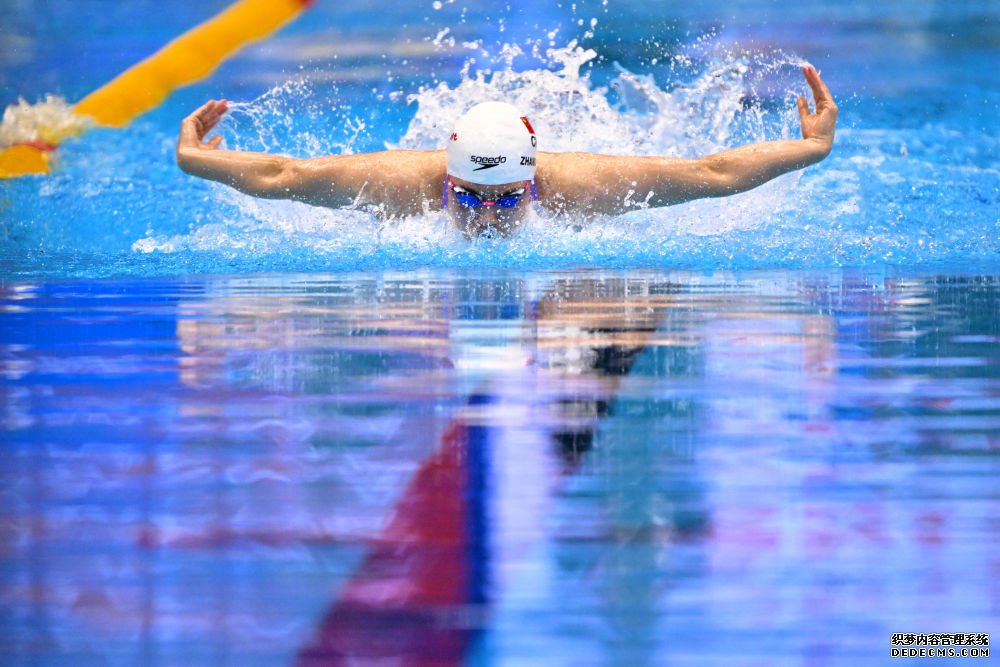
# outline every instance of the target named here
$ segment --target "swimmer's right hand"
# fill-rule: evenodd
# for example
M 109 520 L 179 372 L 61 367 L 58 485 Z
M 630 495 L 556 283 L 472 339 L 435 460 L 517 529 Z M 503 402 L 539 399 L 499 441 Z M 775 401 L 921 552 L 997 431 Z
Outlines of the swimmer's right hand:
M 226 100 L 211 100 L 185 118 L 182 122 L 177 149 L 179 158 L 182 149 L 189 148 L 204 150 L 216 150 L 222 141 L 222 136 L 216 136 L 205 143 L 204 138 L 216 125 L 220 119 L 228 111 L 228 104 Z

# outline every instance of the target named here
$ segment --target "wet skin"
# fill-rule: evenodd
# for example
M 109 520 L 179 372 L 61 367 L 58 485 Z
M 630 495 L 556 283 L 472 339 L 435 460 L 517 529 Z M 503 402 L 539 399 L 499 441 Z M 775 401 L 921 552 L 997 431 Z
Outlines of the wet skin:
M 802 71 L 815 99 L 815 113 L 804 96 L 797 99 L 803 138 L 758 142 L 695 158 L 598 154 L 581 152 L 537 153 L 538 205 L 554 215 L 595 216 L 618 215 L 639 209 L 674 205 L 698 199 L 727 196 L 750 190 L 779 176 L 824 160 L 833 147 L 838 108 L 815 68 L 806 65 Z M 373 207 L 381 219 L 420 215 L 437 206 L 446 167 L 446 150 L 394 150 L 300 159 L 264 153 L 220 150 L 220 137 L 206 138 L 227 110 L 227 102 L 211 100 L 183 120 L 177 146 L 177 164 L 189 174 L 226 184 L 245 194 L 272 199 L 288 199 L 331 208 Z M 526 200 L 509 209 L 465 208 L 449 197 L 448 213 L 468 238 L 476 238 L 486 231 L 502 237 L 515 233 L 531 203 Z M 523 186 L 521 182 L 487 186 L 456 180 L 487 200 Z
M 449 192 L 448 197 L 447 212 L 452 223 L 471 241 L 485 233 L 507 238 L 517 232 L 531 204 L 530 181 L 520 181 L 496 185 L 480 185 L 452 176 L 450 182 L 487 202 L 494 202 L 501 197 L 522 189 L 525 191 L 515 207 L 508 208 L 486 205 L 470 208 L 459 203 L 454 191 Z

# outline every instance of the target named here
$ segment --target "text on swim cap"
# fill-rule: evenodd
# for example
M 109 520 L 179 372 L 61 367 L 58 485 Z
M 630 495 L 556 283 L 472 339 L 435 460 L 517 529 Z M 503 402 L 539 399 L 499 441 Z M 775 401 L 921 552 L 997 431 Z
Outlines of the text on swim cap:
M 503 155 L 495 156 L 482 156 L 472 155 L 470 158 L 470 162 L 482 165 L 473 171 L 477 171 L 494 167 L 506 163 L 507 158 Z

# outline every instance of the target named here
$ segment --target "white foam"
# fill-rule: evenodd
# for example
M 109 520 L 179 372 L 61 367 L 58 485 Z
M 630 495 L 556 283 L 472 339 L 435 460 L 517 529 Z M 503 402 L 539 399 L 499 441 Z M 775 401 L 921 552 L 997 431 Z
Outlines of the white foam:
M 77 115 L 70 104 L 60 97 L 47 94 L 44 101 L 33 104 L 29 103 L 22 98 L 15 105 L 10 105 L 5 109 L 0 127 L 0 148 L 8 147 L 16 144 L 38 141 L 44 141 L 51 144 L 57 144 L 66 137 L 80 134 L 93 124 L 88 118 Z
M 609 88 L 593 85 L 587 72 L 597 53 L 571 42 L 564 47 L 543 50 L 547 68 L 517 71 L 513 64 L 523 49 L 509 45 L 502 50 L 506 66 L 494 72 L 474 70 L 470 63 L 457 87 L 442 83 L 420 89 L 406 100 L 417 109 L 404 135 L 387 148 L 441 149 L 455 120 L 471 100 L 505 99 L 527 112 L 539 136 L 539 150 L 689 157 L 712 153 L 746 142 L 795 136 L 799 126 L 793 98 L 802 85 L 798 59 L 780 54 L 756 56 L 709 53 L 699 70 L 667 85 L 621 68 Z M 217 250 L 223 252 L 278 252 L 291 247 L 342 258 L 378 254 L 418 263 L 428 259 L 459 258 L 474 264 L 479 261 L 569 258 L 578 263 L 629 252 L 638 243 L 655 253 L 658 243 L 669 241 L 676 253 L 678 239 L 689 237 L 688 245 L 698 245 L 697 239 L 758 226 L 798 204 L 793 195 L 798 174 L 790 174 L 741 195 L 666 208 L 642 210 L 609 220 L 556 220 L 532 217 L 515 240 L 469 244 L 451 227 L 444 215 L 433 211 L 422 216 L 380 224 L 362 212 L 318 209 L 294 203 L 256 200 L 220 187 L 216 197 L 239 212 L 230 222 L 215 220 L 185 235 L 142 238 L 132 246 L 136 252 L 176 252 L 184 249 Z M 356 140 L 366 131 L 366 119 L 349 115 L 339 117 L 338 136 L 331 138 L 297 129 L 300 123 L 328 116 L 318 127 L 330 127 L 340 110 L 319 104 L 308 82 L 298 80 L 279 86 L 252 104 L 233 105 L 240 132 L 233 140 L 237 147 L 309 156 L 355 152 Z M 746 105 L 761 72 L 787 86 L 787 103 L 776 113 Z M 696 69 L 689 55 L 678 61 L 684 69 Z

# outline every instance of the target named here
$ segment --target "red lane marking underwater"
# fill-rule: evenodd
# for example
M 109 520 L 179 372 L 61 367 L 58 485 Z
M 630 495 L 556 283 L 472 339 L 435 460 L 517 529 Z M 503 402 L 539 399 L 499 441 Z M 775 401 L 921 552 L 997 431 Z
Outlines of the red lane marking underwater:
M 486 429 L 457 419 L 450 424 L 437 449 L 424 462 L 396 504 L 391 521 L 322 620 L 307 646 L 299 652 L 296 667 L 348 665 L 360 660 L 386 661 L 409 667 L 461 665 L 470 642 L 482 625 L 475 617 L 482 612 L 485 595 L 481 554 L 474 552 L 481 547 L 485 518 L 479 510 L 485 490 L 480 483 L 486 447 Z
M 72 110 L 82 121 L 57 128 L 40 126 L 24 130 L 29 136 L 19 137 L 5 147 L 0 147 L 0 179 L 32 174 L 46 174 L 51 171 L 50 156 L 52 149 L 64 139 L 82 133 L 88 122 L 111 127 L 124 127 L 138 116 L 156 107 L 177 88 L 196 82 L 208 76 L 227 58 L 248 44 L 265 38 L 299 15 L 313 0 L 239 0 L 217 15 L 176 38 L 150 57 L 136 64 L 80 101 Z
M 562 466 L 546 465 L 540 460 L 542 442 L 529 438 L 527 430 L 545 431 L 556 445 L 563 433 L 532 425 L 532 415 L 516 410 L 523 398 L 507 403 L 523 385 L 504 386 L 498 377 L 484 386 L 500 389 L 498 395 L 481 390 L 471 395 L 463 412 L 450 422 L 438 446 L 420 467 L 395 504 L 389 525 L 382 531 L 374 546 L 341 590 L 296 659 L 295 667 L 327 667 L 373 662 L 416 667 L 457 667 L 463 664 L 471 646 L 487 624 L 493 597 L 502 596 L 509 573 L 501 573 L 512 550 L 525 554 L 546 529 L 541 525 L 559 488 L 576 473 L 583 449 Z M 635 353 L 604 356 L 611 361 L 596 369 L 610 380 L 602 399 L 612 401 L 634 361 Z M 512 468 L 512 462 L 526 458 L 536 473 L 523 483 L 535 488 L 501 488 L 506 483 L 526 475 Z M 510 520 L 534 517 L 540 524 L 533 530 L 519 522 L 511 536 Z M 524 506 L 518 517 L 508 517 L 510 501 Z M 506 508 L 498 506 L 498 494 L 510 496 Z M 589 427 L 590 434 L 606 413 L 605 409 Z M 534 374 L 532 361 L 525 372 Z

